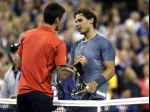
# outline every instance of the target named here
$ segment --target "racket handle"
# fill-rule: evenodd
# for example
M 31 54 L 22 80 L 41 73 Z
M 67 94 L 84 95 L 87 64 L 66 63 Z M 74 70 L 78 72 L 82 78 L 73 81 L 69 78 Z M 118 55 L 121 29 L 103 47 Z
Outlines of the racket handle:
M 73 65 L 74 66 L 76 70 L 75 71 L 80 73 L 78 74 L 82 74 L 83 72 L 83 68 L 81 63 L 79 61 L 78 63 Z

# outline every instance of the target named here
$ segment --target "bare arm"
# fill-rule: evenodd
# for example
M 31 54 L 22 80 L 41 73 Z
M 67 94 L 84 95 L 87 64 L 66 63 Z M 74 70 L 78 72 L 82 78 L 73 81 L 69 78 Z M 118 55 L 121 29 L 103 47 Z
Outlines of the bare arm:
M 57 68 L 58 74 L 58 78 L 61 82 L 61 80 L 65 80 L 69 78 L 73 75 L 77 73 L 81 74 L 83 70 L 82 65 L 79 61 L 78 63 L 77 63 L 73 65 L 69 65 L 59 66 Z
M 57 71 L 58 75 L 57 73 L 58 77 L 57 75 L 59 81 L 61 81 L 69 79 L 73 74 L 74 73 L 68 70 L 67 71 L 67 67 L 60 68 L 62 67 L 60 66 L 57 67 Z
M 102 86 L 100 85 L 105 83 L 115 75 L 115 69 L 114 65 L 115 67 L 114 61 L 106 61 L 104 62 L 103 63 L 103 64 L 105 68 L 104 72 L 101 74 L 100 75 L 99 79 L 96 80 L 91 82 L 91 83 L 88 84 L 88 88 L 86 88 L 87 93 L 88 92 L 92 92 L 96 91 L 97 87 L 100 86 Z
M 114 61 L 104 61 L 103 64 L 105 68 L 105 71 L 101 74 L 100 75 L 104 76 L 107 81 L 115 74 L 115 65 Z M 75 59 L 75 63 L 80 62 L 81 62 L 84 67 L 87 63 L 87 61 L 86 57 L 82 56 L 77 56 Z
M 115 74 L 115 65 L 114 61 L 107 61 L 103 62 L 103 64 L 105 68 L 105 70 L 102 74 L 105 78 L 107 81 L 112 78 Z

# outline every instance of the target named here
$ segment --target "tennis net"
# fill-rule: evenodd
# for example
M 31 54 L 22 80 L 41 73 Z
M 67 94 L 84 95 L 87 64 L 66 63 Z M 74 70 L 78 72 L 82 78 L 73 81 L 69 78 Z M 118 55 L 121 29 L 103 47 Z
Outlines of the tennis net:
M 54 106 L 56 106 L 56 109 L 52 112 L 144 112 L 149 111 L 149 97 L 140 97 L 142 98 L 137 98 L 119 99 L 112 100 L 96 101 L 74 101 L 70 100 L 66 101 L 62 100 L 58 100 L 54 101 Z M 16 99 L 0 99 L 0 112 L 16 112 Z

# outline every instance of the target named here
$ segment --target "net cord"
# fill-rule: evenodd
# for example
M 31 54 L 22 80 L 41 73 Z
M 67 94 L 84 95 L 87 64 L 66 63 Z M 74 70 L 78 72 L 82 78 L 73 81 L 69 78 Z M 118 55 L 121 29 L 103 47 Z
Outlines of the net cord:
M 89 101 L 85 100 L 87 101 L 83 100 L 82 101 L 80 100 L 81 101 L 77 100 L 55 100 L 53 101 L 54 105 L 54 106 L 58 106 L 63 107 L 61 106 L 72 107 L 78 107 L 76 106 L 85 107 L 99 107 L 108 106 L 123 105 L 129 105 L 144 104 L 149 104 L 149 97 L 140 97 L 138 98 L 134 98 L 118 99 L 111 100 L 95 101 L 92 100 L 92 101 L 87 100 Z M 17 104 L 16 101 L 17 103 L 16 99 L 7 99 L 1 98 L 0 100 L 0 104 L 12 104 L 16 105 Z

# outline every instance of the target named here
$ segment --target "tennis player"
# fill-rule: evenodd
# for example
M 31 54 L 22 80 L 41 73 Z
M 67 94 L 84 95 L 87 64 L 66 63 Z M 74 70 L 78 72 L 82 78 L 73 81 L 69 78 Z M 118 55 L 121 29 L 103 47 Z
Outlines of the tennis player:
M 85 9 L 79 9 L 74 13 L 75 23 L 76 26 L 78 31 L 82 34 L 84 35 L 84 39 L 82 39 L 75 43 L 73 46 L 71 54 L 71 58 L 70 63 L 73 64 L 80 62 L 80 64 L 81 62 L 83 67 L 82 80 L 87 83 L 86 92 L 88 94 L 84 94 L 87 96 L 83 96 L 84 98 L 84 100 L 102 100 L 106 99 L 107 83 L 107 82 L 115 73 L 115 63 L 114 65 L 115 57 L 115 51 L 111 43 L 104 37 L 103 36 L 96 33 L 96 27 L 97 19 L 95 15 L 91 10 Z M 69 110 L 67 111 L 69 112 L 97 112 L 97 109 L 95 108 L 73 108 Z
M 18 112 L 51 112 L 52 110 L 53 92 L 50 84 L 52 77 L 52 71 L 62 65 L 66 65 L 66 48 L 65 43 L 61 40 L 60 40 L 56 34 L 56 32 L 59 28 L 61 24 L 63 15 L 65 13 L 65 9 L 60 5 L 54 2 L 47 5 L 44 11 L 44 24 L 41 26 L 35 29 L 27 31 L 22 35 L 21 40 L 20 46 L 18 52 L 19 55 L 18 60 L 20 62 L 21 68 L 21 77 L 19 83 L 18 93 L 17 100 L 17 104 Z M 65 76 L 59 76 L 59 80 L 64 79 L 65 79 Z

